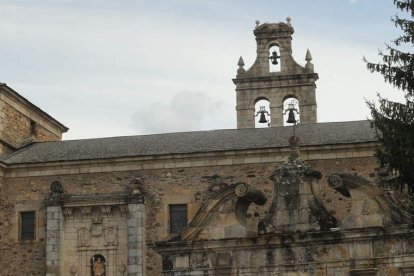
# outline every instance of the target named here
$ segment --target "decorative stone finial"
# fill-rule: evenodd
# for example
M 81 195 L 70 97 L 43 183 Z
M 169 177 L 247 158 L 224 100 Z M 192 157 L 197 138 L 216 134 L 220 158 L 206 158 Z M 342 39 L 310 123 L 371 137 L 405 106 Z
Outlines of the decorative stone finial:
M 63 198 L 64 192 L 63 186 L 60 181 L 55 181 L 51 183 L 50 188 L 51 192 L 49 196 L 48 203 L 48 205 L 52 206 L 55 205 L 59 205 L 63 202 Z
M 143 188 L 144 184 L 143 180 L 139 177 L 136 177 L 131 181 L 132 191 L 128 198 L 129 203 L 140 204 L 144 203 L 144 197 Z
M 261 21 L 257 20 L 255 22 L 256 25 L 255 28 L 258 28 L 260 24 L 260 22 Z
M 305 59 L 307 62 L 305 66 L 306 69 L 308 69 L 308 71 L 313 72 L 314 70 L 314 66 L 312 62 L 311 63 L 312 59 L 312 56 L 308 48 L 306 54 Z
M 245 73 L 245 69 L 243 68 L 245 64 L 243 59 L 241 55 L 238 62 L 239 69 L 238 67 L 237 73 L 240 74 L 241 74 Z
M 241 55 L 238 62 L 238 66 L 243 67 L 245 64 L 243 59 Z
M 311 54 L 308 48 L 307 51 L 305 59 L 308 63 L 309 62 L 313 59 L 312 58 Z
M 140 189 L 143 184 L 143 182 L 141 178 L 137 177 L 135 178 L 134 178 L 131 184 L 132 184 L 132 190 L 133 188 L 132 193 L 134 195 L 141 194 L 141 190 Z
M 287 24 L 288 26 L 292 26 L 291 23 L 291 17 L 289 16 L 287 17 L 286 18 Z
M 290 159 L 290 160 L 294 160 L 299 158 L 300 157 L 300 153 L 299 146 L 300 140 L 298 136 L 291 136 L 289 139 L 289 144 L 291 148 Z

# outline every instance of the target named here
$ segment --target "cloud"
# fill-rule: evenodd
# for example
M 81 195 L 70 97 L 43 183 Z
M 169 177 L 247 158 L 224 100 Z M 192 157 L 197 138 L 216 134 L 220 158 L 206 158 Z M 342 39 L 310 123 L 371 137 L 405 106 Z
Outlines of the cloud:
M 141 133 L 145 134 L 154 133 L 161 133 L 185 131 L 191 131 L 209 128 L 208 123 L 212 118 L 220 116 L 222 106 L 222 102 L 214 100 L 206 94 L 201 92 L 191 92 L 184 91 L 182 92 L 176 93 L 169 103 L 157 102 L 153 102 L 136 111 L 133 115 L 132 118 L 131 126 L 136 129 Z

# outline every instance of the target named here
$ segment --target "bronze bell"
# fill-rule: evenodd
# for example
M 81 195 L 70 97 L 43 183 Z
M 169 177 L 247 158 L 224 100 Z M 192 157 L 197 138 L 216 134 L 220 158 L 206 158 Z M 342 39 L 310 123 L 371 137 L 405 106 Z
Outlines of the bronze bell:
M 265 116 L 265 112 L 261 111 L 263 112 L 260 112 L 260 118 L 258 122 L 261 123 L 267 123 L 266 117 Z
M 288 116 L 288 120 L 285 122 L 295 124 L 297 121 L 295 117 L 294 110 L 295 109 L 290 109 L 289 112 Z
M 278 52 L 274 51 L 273 51 L 271 56 L 268 58 L 270 59 L 272 64 L 274 65 L 278 65 L 278 63 L 277 59 L 281 57 L 276 53 Z

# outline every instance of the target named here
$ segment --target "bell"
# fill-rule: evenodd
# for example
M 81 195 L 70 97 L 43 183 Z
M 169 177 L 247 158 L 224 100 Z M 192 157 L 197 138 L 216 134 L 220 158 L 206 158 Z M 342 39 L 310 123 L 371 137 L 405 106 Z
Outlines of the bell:
M 285 122 L 294 124 L 298 121 L 295 118 L 294 110 L 292 109 L 290 109 L 289 112 L 288 116 L 288 120 Z
M 263 112 L 261 112 L 259 121 L 257 122 L 262 123 L 267 123 L 266 116 L 265 118 L 265 113 Z
M 270 59 L 272 64 L 275 65 L 279 64 L 278 63 L 277 59 L 281 57 L 276 53 L 278 52 L 274 51 L 273 51 L 271 56 L 268 58 Z

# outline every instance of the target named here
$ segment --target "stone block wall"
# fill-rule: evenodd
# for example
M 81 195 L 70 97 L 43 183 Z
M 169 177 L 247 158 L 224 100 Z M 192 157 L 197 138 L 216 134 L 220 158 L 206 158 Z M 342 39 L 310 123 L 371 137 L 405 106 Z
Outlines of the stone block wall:
M 45 275 L 46 269 L 45 253 L 46 249 L 46 214 L 45 199 L 49 196 L 50 184 L 54 181 L 61 181 L 67 194 L 81 196 L 116 194 L 130 193 L 132 180 L 138 176 L 144 181 L 143 192 L 146 202 L 145 244 L 168 238 L 169 232 L 168 204 L 188 204 L 188 218 L 192 218 L 197 210 L 203 194 L 211 183 L 211 176 L 217 174 L 221 176 L 226 184 L 245 182 L 262 191 L 271 199 L 273 191 L 273 185 L 269 178 L 273 171 L 280 163 L 262 153 L 260 157 L 249 156 L 253 153 L 246 152 L 243 158 L 222 153 L 208 158 L 195 155 L 182 164 L 178 158 L 174 167 L 169 159 L 163 166 L 163 161 L 159 159 L 153 167 L 151 159 L 141 164 L 137 161 L 129 161 L 129 165 L 109 161 L 104 165 L 97 160 L 63 165 L 59 164 L 10 169 L 3 180 L 0 203 L 1 233 L 0 242 L 2 257 L 0 261 L 3 275 L 16 275 L 16 271 L 22 274 Z M 355 149 L 348 154 L 328 156 L 321 154 L 313 156 L 304 151 L 303 155 L 309 164 L 322 172 L 325 177 L 334 172 L 357 172 L 367 179 L 374 179 L 376 174 L 376 162 L 371 151 L 364 152 Z M 328 206 L 328 211 L 337 216 L 345 216 L 350 204 L 349 200 L 328 187 L 326 178 L 323 178 L 318 192 Z M 18 241 L 18 219 L 19 211 L 35 210 L 38 218 L 36 240 L 29 243 Z M 252 231 L 257 231 L 256 226 L 265 216 L 270 205 L 268 201 L 265 206 L 252 206 L 248 211 L 247 223 Z M 144 263 L 148 275 L 159 275 L 161 271 L 161 257 L 151 250 L 147 250 Z M 234 164 L 241 159 L 243 163 Z M 286 156 L 279 156 L 282 161 Z M 98 170 L 94 167 L 103 166 Z
M 414 258 L 411 246 L 414 239 L 414 231 L 407 225 L 402 225 L 386 229 L 371 228 L 362 230 L 356 229 L 347 231 L 327 232 L 293 233 L 267 236 L 258 238 L 230 239 L 220 241 L 190 242 L 177 242 L 163 249 L 165 254 L 172 262 L 172 269 L 162 275 L 231 275 L 298 276 L 352 276 L 356 275 L 371 276 L 391 276 L 410 275 L 414 270 Z
M 276 75 L 260 81 L 253 81 L 249 79 L 245 79 L 235 80 L 236 83 L 238 128 L 254 128 L 254 120 L 255 104 L 258 99 L 265 98 L 270 101 L 270 110 L 272 126 L 283 126 L 283 103 L 286 98 L 295 97 L 299 102 L 299 108 L 300 114 L 298 118 L 301 123 L 313 123 L 317 122 L 316 102 L 315 91 L 316 87 L 315 83 L 317 76 L 313 74 L 308 74 L 305 79 L 301 75 L 293 76 L 288 78 Z
M 0 88 L 0 141 L 2 146 L 0 148 L 0 154 L 5 154 L 28 143 L 35 141 L 57 141 L 62 139 L 62 133 L 68 129 L 16 93 L 8 90 L 11 90 L 3 85 Z

